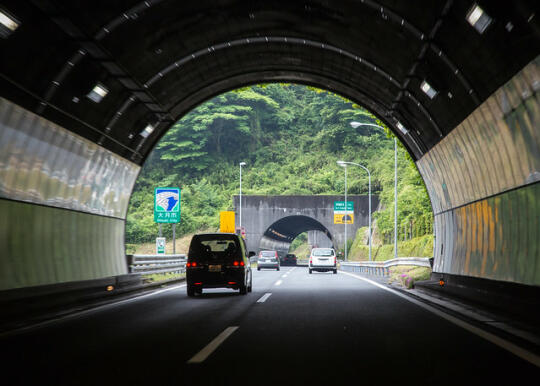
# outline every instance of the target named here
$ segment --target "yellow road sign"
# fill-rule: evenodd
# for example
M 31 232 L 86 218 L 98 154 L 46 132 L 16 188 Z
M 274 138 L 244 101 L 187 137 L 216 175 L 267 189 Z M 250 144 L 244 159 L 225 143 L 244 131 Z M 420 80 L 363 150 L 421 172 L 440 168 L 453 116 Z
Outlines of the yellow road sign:
M 225 233 L 235 233 L 236 228 L 235 225 L 235 212 L 233 211 L 221 211 L 220 214 L 220 232 Z
M 347 217 L 347 224 L 353 224 L 354 222 L 354 214 L 352 213 L 347 214 L 341 213 L 335 213 L 334 216 L 334 224 L 345 224 L 345 217 Z

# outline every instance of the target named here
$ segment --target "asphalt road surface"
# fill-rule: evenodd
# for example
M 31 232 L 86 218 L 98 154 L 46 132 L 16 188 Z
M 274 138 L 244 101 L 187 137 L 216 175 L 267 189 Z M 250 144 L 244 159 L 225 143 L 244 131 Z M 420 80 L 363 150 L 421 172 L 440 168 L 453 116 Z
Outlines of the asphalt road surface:
M 205 290 L 202 296 L 188 298 L 184 286 L 163 290 L 80 314 L 31 330 L 0 338 L 0 384 L 5 385 L 249 385 L 406 385 L 411 384 L 464 385 L 479 384 L 504 385 L 529 383 L 540 375 L 539 368 L 481 337 L 402 297 L 349 274 L 314 273 L 310 276 L 305 267 L 282 267 L 281 271 L 254 271 L 253 293 L 242 296 L 231 290 Z

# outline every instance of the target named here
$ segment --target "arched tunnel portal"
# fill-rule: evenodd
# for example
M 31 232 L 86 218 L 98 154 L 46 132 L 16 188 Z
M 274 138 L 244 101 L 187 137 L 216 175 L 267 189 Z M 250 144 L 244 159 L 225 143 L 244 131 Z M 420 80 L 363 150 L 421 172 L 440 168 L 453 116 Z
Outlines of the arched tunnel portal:
M 261 238 L 259 244 L 259 249 L 265 249 L 276 250 L 282 258 L 289 250 L 290 245 L 299 234 L 309 231 L 319 231 L 323 233 L 333 242 L 333 237 L 329 230 L 319 221 L 311 217 L 298 215 L 294 215 L 279 219 L 268 227 Z
M 30 1 L 6 0 L 2 5 L 1 47 L 0 84 L 0 290 L 117 276 L 127 271 L 124 253 L 124 225 L 129 197 L 141 165 L 166 131 L 182 116 L 211 97 L 239 87 L 262 82 L 295 82 L 331 90 L 369 109 L 389 127 L 408 150 L 426 183 L 435 216 L 435 273 L 540 286 L 540 248 L 538 242 L 540 210 L 540 137 L 539 133 L 540 39 L 536 0 L 497 2 L 459 0 L 442 2 L 350 1 L 271 2 L 205 1 L 129 0 L 104 4 L 76 1 Z M 470 15 L 479 2 L 483 8 L 482 22 Z

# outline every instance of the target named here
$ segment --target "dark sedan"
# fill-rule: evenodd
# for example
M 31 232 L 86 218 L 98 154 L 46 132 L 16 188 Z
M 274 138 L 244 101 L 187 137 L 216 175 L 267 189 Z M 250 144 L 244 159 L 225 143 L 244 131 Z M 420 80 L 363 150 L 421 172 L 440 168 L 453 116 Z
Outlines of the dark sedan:
M 296 266 L 297 264 L 297 258 L 295 254 L 286 254 L 284 258 L 282 260 L 281 265 L 286 266 Z

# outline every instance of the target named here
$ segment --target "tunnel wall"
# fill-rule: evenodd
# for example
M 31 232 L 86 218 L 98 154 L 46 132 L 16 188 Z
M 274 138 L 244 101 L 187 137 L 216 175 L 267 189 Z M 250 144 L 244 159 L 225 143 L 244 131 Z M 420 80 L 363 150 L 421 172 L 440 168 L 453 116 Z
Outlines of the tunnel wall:
M 139 171 L 139 167 L 105 149 L 62 128 L 0 97 L 0 290 L 7 289 L 105 277 L 127 273 L 124 251 L 124 221 L 132 187 Z
M 539 126 L 540 106 L 538 92 L 540 88 L 540 58 L 539 56 L 483 103 L 465 120 L 416 163 L 424 178 L 431 200 L 435 216 L 435 231 L 436 235 L 434 271 L 438 272 L 535 285 L 540 285 L 540 131 Z

